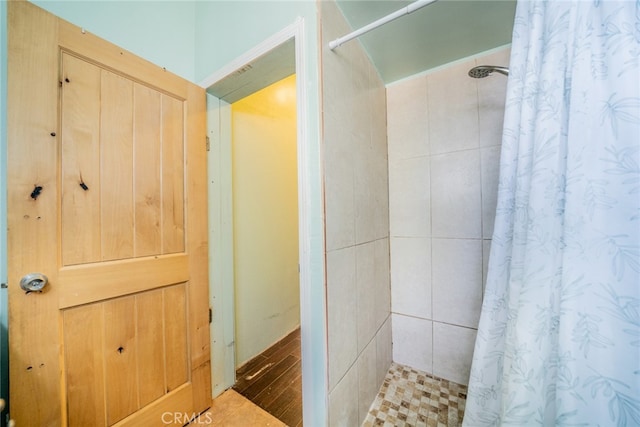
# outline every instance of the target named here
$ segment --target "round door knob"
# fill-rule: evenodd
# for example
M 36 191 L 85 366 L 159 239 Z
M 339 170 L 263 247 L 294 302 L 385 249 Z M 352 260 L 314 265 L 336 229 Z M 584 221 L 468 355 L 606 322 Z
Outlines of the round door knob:
M 20 284 L 21 289 L 27 292 L 35 292 L 40 291 L 46 286 L 48 282 L 48 278 L 44 274 L 38 273 L 31 273 L 26 275 L 21 279 Z

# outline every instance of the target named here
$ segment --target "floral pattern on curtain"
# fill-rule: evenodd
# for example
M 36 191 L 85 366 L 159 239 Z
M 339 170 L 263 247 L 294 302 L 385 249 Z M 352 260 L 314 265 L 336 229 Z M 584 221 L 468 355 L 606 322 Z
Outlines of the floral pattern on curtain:
M 512 45 L 500 171 L 498 203 L 485 293 L 471 371 L 464 426 L 640 426 L 640 1 L 520 1 L 517 6 Z

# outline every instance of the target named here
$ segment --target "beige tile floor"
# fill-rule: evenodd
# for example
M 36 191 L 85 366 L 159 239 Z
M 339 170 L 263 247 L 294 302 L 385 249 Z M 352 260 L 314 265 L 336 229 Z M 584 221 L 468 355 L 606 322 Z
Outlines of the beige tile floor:
M 286 425 L 244 397 L 233 390 L 229 389 L 217 398 L 213 400 L 211 408 L 200 416 L 199 421 L 206 421 L 207 424 L 197 424 L 208 427 L 242 427 L 253 426 L 276 427 L 286 427 Z
M 419 427 L 457 427 L 461 425 L 466 401 L 467 387 L 402 365 L 392 363 L 378 395 L 373 403 L 362 427 Z M 232 389 L 230 389 L 214 400 L 210 409 L 199 417 L 197 425 L 205 427 L 287 427 L 286 425 Z
M 418 427 L 457 427 L 461 425 L 463 417 L 466 400 L 467 387 L 403 365 L 392 363 L 378 395 L 374 401 L 362 427 L 401 427 L 405 426 Z

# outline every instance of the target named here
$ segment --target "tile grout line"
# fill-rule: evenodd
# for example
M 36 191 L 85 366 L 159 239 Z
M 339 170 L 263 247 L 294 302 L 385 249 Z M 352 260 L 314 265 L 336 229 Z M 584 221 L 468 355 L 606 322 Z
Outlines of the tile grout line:
M 466 401 L 467 387 L 445 379 L 405 366 L 393 363 L 386 376 L 384 382 L 365 419 L 363 427 L 402 425 L 437 427 L 455 427 L 461 425 Z

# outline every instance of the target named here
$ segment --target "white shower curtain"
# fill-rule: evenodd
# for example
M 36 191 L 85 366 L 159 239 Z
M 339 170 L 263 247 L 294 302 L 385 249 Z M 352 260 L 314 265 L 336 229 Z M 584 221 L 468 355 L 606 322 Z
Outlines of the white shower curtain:
M 464 426 L 640 426 L 640 1 L 595 1 L 519 1 L 515 20 L 505 116 L 497 212 L 486 287 L 470 378 Z

